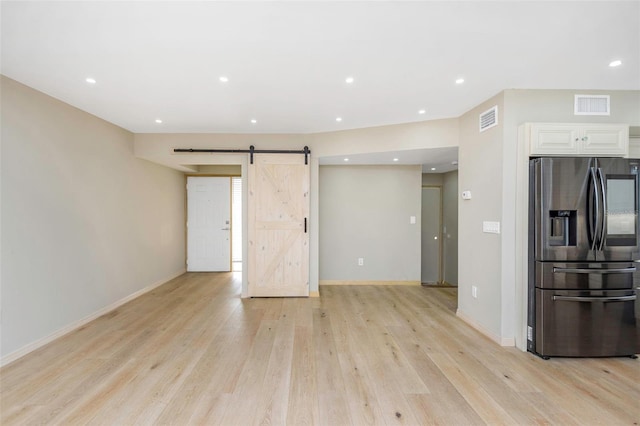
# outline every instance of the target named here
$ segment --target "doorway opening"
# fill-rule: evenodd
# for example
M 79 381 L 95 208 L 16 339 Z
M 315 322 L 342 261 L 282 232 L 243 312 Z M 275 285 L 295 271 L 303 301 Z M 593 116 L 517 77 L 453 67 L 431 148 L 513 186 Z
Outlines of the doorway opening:
M 231 268 L 231 243 L 230 239 L 231 223 L 231 183 L 229 177 L 213 177 L 187 176 L 187 272 L 228 272 Z
M 187 175 L 187 226 L 186 230 L 187 244 L 187 270 L 194 272 L 241 272 L 243 257 L 243 195 L 242 176 L 226 176 L 221 173 L 207 173 L 207 175 Z M 219 166 L 201 166 L 207 172 L 211 171 L 218 172 Z M 229 173 L 227 169 L 222 169 L 222 173 Z
M 232 177 L 232 198 L 231 202 L 232 220 L 232 239 L 231 243 L 232 247 L 232 272 L 242 272 L 242 190 L 242 177 Z
M 423 174 L 422 199 L 422 267 L 421 282 L 425 284 L 451 286 L 458 286 L 458 172 L 455 170 L 440 174 Z
M 438 186 L 422 187 L 422 199 L 421 248 L 421 281 L 423 285 L 437 285 L 442 283 L 442 240 L 441 236 L 442 224 L 442 188 Z

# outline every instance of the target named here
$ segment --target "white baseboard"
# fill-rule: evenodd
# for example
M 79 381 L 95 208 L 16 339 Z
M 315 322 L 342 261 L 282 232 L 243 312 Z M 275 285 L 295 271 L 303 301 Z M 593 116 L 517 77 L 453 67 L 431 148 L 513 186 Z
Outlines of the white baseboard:
M 456 316 L 472 327 L 492 340 L 501 346 L 515 346 L 515 338 L 505 338 L 497 335 L 493 333 L 462 312 L 458 309 L 456 312 Z
M 144 288 L 137 291 L 103 308 L 80 320 L 67 325 L 51 334 L 26 345 L 19 349 L 5 356 L 0 359 L 0 367 L 3 367 L 47 344 L 81 327 L 97 318 L 114 310 L 126 303 L 146 293 L 151 291 L 165 283 L 185 273 L 186 269 L 181 270 L 167 277 L 157 281 Z

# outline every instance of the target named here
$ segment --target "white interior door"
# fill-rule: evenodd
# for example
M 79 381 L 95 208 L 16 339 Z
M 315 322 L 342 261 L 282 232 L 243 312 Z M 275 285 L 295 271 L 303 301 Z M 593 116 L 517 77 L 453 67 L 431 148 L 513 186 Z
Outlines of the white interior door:
M 231 192 L 230 177 L 187 177 L 187 271 L 230 271 L 231 265 L 231 244 L 230 240 L 231 230 Z
M 310 166 L 305 164 L 304 155 L 286 154 L 254 154 L 254 163 L 248 166 L 248 292 L 250 297 L 268 297 L 309 296 L 309 235 L 308 230 Z
M 440 276 L 441 254 L 441 188 L 437 187 L 422 187 L 422 208 L 421 239 L 422 243 L 421 254 L 422 258 L 421 275 L 421 281 L 424 283 L 439 283 L 441 280 Z

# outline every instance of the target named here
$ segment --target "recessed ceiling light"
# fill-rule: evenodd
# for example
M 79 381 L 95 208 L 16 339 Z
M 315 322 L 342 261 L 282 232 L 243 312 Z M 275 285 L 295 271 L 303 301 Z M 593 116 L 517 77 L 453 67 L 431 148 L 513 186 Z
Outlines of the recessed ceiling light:
M 623 64 L 621 60 L 615 60 L 609 63 L 610 68 L 611 67 L 617 67 Z
M 257 120 L 256 119 L 252 119 L 250 120 L 252 124 L 256 124 L 257 122 Z
M 219 79 L 219 81 L 223 83 L 227 83 L 229 81 L 228 77 L 224 76 L 220 76 Z
M 96 84 L 96 80 L 93 78 L 89 77 L 85 79 L 86 82 L 90 84 Z
M 337 122 L 341 122 L 342 120 L 342 118 L 341 117 L 337 117 L 336 120 Z
M 393 158 L 394 163 L 395 162 L 398 162 L 400 160 L 397 158 Z
M 160 119 L 155 119 L 155 121 L 157 124 L 161 124 L 163 121 Z
M 344 158 L 344 162 L 349 162 L 349 158 Z
M 437 168 L 433 167 L 432 166 L 431 171 L 435 171 L 436 169 Z
M 354 81 L 354 77 L 350 77 L 352 76 L 345 78 L 345 82 L 348 84 L 352 84 Z
M 458 78 L 455 82 L 456 84 L 460 84 L 464 83 L 465 80 L 462 78 Z
M 418 114 L 425 114 L 426 112 L 426 110 L 424 109 L 420 109 L 418 112 Z

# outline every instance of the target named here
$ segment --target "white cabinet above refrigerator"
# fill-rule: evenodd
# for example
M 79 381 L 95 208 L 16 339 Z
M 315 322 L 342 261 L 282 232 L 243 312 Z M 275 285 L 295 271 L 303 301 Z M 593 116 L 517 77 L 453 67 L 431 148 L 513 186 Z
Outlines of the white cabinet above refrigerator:
M 568 123 L 526 123 L 524 132 L 529 144 L 529 152 L 531 156 L 584 156 L 627 157 L 629 153 L 629 127 L 625 124 L 590 124 Z

